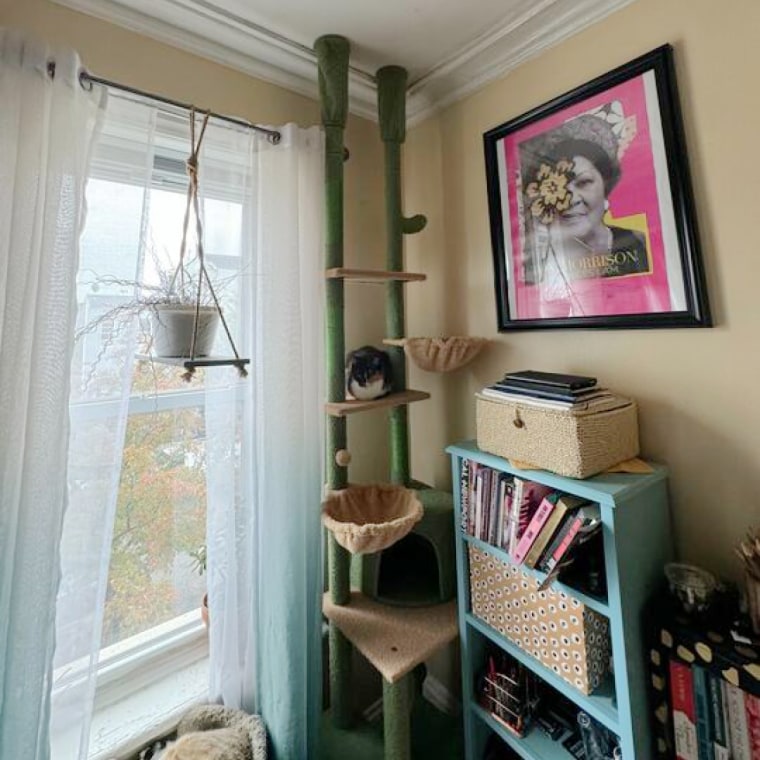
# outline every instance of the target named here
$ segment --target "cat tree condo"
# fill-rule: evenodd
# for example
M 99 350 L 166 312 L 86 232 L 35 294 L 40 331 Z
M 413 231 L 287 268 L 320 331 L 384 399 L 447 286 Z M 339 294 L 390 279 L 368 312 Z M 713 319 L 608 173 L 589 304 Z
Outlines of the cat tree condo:
M 352 650 L 355 646 L 381 675 L 383 684 L 384 754 L 386 760 L 410 759 L 410 713 L 415 690 L 421 684 L 425 660 L 457 636 L 452 495 L 423 486 L 410 478 L 408 404 L 428 398 L 430 394 L 406 388 L 405 322 L 403 284 L 424 280 L 426 275 L 404 272 L 402 236 L 422 231 L 426 221 L 423 216 L 404 217 L 401 208 L 401 145 L 405 138 L 406 69 L 395 66 L 382 67 L 377 73 L 379 125 L 385 148 L 385 183 L 387 242 L 387 270 L 374 272 L 343 267 L 343 195 L 344 131 L 348 108 L 349 41 L 332 34 L 316 40 L 323 128 L 326 140 L 326 246 L 327 486 L 329 494 L 322 511 L 328 532 L 328 590 L 322 608 L 329 621 L 330 708 L 333 725 L 344 730 L 353 726 Z M 393 374 L 393 393 L 373 401 L 345 400 L 344 284 L 348 282 L 380 283 L 386 287 L 386 336 Z M 348 484 L 347 415 L 377 408 L 388 408 L 390 435 L 390 483 L 378 487 Z

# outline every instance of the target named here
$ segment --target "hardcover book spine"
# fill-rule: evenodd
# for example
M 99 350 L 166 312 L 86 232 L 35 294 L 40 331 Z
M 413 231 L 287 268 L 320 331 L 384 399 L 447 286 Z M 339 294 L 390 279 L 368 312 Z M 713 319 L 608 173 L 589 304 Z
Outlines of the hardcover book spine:
M 722 686 L 726 696 L 728 733 L 730 743 L 732 760 L 752 760 L 750 749 L 750 741 L 747 718 L 744 701 L 744 692 L 732 684 L 723 681 Z
M 750 755 L 753 759 L 760 758 L 760 698 L 745 692 L 744 695 L 745 708 L 747 717 L 748 730 L 750 747 Z
M 470 460 L 464 459 L 462 462 L 462 466 L 460 484 L 460 506 L 461 530 L 466 534 L 470 534 L 469 523 L 469 509 L 470 505 L 469 496 L 469 488 Z
M 555 502 L 546 496 L 541 502 L 533 518 L 521 538 L 514 555 L 513 560 L 516 564 L 522 563 L 541 529 L 551 514 L 555 506 Z
M 706 671 L 700 665 L 693 665 L 692 670 L 692 678 L 696 711 L 696 722 L 699 760 L 713 760 L 713 756 L 710 738 L 710 718 L 711 710 Z
M 515 477 L 513 484 L 511 512 L 511 518 L 509 544 L 508 551 L 512 558 L 517 546 L 517 539 L 519 534 L 521 513 L 524 490 L 524 482 L 521 478 Z
M 508 552 L 509 540 L 509 533 L 511 525 L 512 496 L 513 492 L 513 484 L 509 476 L 505 476 L 502 498 L 501 538 L 498 546 Z
M 695 711 L 692 673 L 689 667 L 672 659 L 669 664 L 670 676 L 670 683 L 676 756 L 676 760 L 699 760 L 696 725 L 695 720 L 696 716 Z
M 583 521 L 581 517 L 575 517 L 570 524 L 569 528 L 549 559 L 546 564 L 548 571 L 553 570 L 566 553 L 572 544 L 576 536 L 582 527 Z
M 726 728 L 726 712 L 724 704 L 723 691 L 721 685 L 721 679 L 708 671 L 705 671 L 707 680 L 710 712 L 710 737 L 715 760 L 726 760 L 730 757 L 728 740 Z

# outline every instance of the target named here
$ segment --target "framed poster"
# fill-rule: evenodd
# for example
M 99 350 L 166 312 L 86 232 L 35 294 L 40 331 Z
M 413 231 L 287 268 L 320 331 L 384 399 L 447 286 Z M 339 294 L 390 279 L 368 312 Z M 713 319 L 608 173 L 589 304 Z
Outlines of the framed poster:
M 484 134 L 484 141 L 499 330 L 570 327 L 639 328 L 711 325 L 674 72 L 672 47 L 663 46 Z

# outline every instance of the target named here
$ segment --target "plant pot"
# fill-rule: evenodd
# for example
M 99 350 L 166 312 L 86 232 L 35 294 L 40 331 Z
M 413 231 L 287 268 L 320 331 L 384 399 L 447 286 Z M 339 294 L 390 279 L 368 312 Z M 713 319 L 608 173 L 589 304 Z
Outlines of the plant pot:
M 192 346 L 196 309 L 195 304 L 161 304 L 156 306 L 153 316 L 153 353 L 159 357 L 171 358 L 192 356 L 197 357 L 208 356 L 211 352 L 220 318 L 218 308 L 210 306 L 201 306 L 198 312 L 198 325 L 194 355 L 192 351 Z
M 202 601 L 201 610 L 201 616 L 204 623 L 207 629 L 209 626 L 209 619 L 208 596 L 207 592 L 203 597 Z

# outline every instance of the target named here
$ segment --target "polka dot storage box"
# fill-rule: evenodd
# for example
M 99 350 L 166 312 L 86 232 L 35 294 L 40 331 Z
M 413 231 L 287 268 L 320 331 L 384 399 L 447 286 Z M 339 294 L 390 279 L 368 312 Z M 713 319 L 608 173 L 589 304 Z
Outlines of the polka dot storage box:
M 550 589 L 538 591 L 539 581 L 512 565 L 501 561 L 482 551 L 469 546 L 470 574 L 470 593 L 472 613 L 583 693 L 588 695 L 601 684 L 609 670 L 611 649 L 608 619 L 567 594 Z

